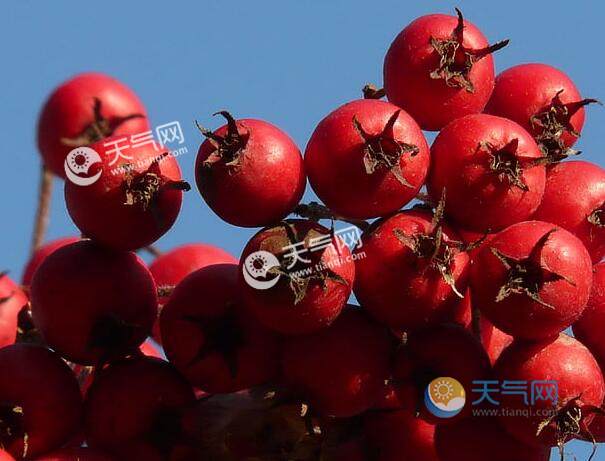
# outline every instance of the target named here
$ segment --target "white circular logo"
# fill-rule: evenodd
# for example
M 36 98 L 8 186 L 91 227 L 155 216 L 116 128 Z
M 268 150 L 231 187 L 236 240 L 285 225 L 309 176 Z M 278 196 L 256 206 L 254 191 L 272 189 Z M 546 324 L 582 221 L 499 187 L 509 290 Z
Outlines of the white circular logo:
M 102 170 L 92 176 L 89 177 L 81 175 L 87 175 L 92 165 L 101 161 L 101 157 L 95 150 L 89 147 L 78 147 L 69 152 L 64 163 L 64 168 L 67 179 L 78 186 L 88 186 L 94 184 L 100 177 L 102 173 Z
M 274 277 L 267 280 L 258 280 L 261 279 L 266 279 L 271 268 L 280 266 L 279 261 L 275 255 L 269 252 L 263 250 L 254 252 L 247 256 L 244 262 L 242 270 L 245 281 L 252 287 L 261 290 L 266 290 L 276 285 L 280 277 L 280 274 L 274 274 Z

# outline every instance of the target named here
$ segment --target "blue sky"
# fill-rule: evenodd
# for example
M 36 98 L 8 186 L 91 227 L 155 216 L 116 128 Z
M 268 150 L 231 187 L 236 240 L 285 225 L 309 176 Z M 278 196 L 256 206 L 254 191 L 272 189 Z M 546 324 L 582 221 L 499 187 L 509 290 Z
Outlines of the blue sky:
M 511 45 L 497 55 L 496 64 L 499 71 L 520 62 L 547 62 L 568 72 L 584 95 L 604 99 L 605 68 L 601 48 L 605 7 L 598 1 L 568 3 L 545 1 L 496 3 L 486 8 L 486 1 L 400 1 L 316 0 L 137 2 L 107 0 L 93 7 L 74 1 L 38 2 L 23 0 L 3 3 L 0 36 L 4 71 L 0 73 L 0 131 L 3 141 L 0 174 L 0 240 L 1 268 L 18 275 L 27 258 L 38 177 L 39 160 L 35 144 L 35 125 L 40 106 L 53 87 L 75 73 L 91 70 L 105 72 L 127 82 L 144 100 L 154 125 L 178 119 L 182 123 L 189 153 L 179 158 L 186 179 L 193 183 L 193 164 L 201 137 L 193 125 L 194 118 L 210 128 L 220 124 L 209 115 L 219 109 L 229 109 L 235 116 L 263 118 L 281 127 L 303 148 L 316 123 L 333 108 L 356 97 L 365 82 L 381 83 L 382 61 L 387 48 L 396 34 L 416 16 L 434 12 L 452 12 L 455 5 L 493 41 L 510 37 Z M 211 213 L 194 189 L 187 194 L 181 216 L 172 231 L 158 243 L 164 250 L 182 242 L 200 241 L 216 244 L 238 255 L 252 231 L 228 226 Z M 603 132 L 605 108 L 591 107 L 580 146 L 584 158 L 603 165 Z M 62 186 L 56 181 L 49 238 L 76 233 L 64 209 Z M 583 447 L 573 446 L 579 458 L 588 451 Z

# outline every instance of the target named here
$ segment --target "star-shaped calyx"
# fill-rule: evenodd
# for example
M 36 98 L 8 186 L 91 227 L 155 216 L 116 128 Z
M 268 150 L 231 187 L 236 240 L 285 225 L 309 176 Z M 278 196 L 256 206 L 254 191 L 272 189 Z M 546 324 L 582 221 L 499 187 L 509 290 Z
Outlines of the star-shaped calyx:
M 542 252 L 548 240 L 558 228 L 553 228 L 542 236 L 536 243 L 527 257 L 516 258 L 506 254 L 494 247 L 490 250 L 507 270 L 506 280 L 505 284 L 501 286 L 495 300 L 496 302 L 500 302 L 514 294 L 519 294 L 524 295 L 543 306 L 551 309 L 555 308 L 540 298 L 540 291 L 546 283 L 563 280 L 575 286 L 574 282 L 568 278 L 551 270 L 545 263 L 542 258 Z
M 556 441 L 560 456 L 561 461 L 565 460 L 564 449 L 564 445 L 569 441 L 573 439 L 578 439 L 587 441 L 592 443 L 593 449 L 588 461 L 591 461 L 596 453 L 596 440 L 589 428 L 587 422 L 590 421 L 589 416 L 594 415 L 605 416 L 605 411 L 601 408 L 591 405 L 582 404 L 581 395 L 571 399 L 566 403 L 554 408 L 549 417 L 540 422 L 536 434 L 537 437 L 548 427 L 552 427 L 555 432 Z
M 24 459 L 27 455 L 28 448 L 27 441 L 27 434 L 25 430 L 24 412 L 22 407 L 10 404 L 11 403 L 0 403 L 0 449 L 4 449 L 13 442 L 18 439 L 23 438 L 24 442 L 23 454 L 22 455 Z
M 419 153 L 419 147 L 412 144 L 409 144 L 396 140 L 393 130 L 394 126 L 401 112 L 397 110 L 391 116 L 380 133 L 376 134 L 369 134 L 354 115 L 353 120 L 353 124 L 364 144 L 363 150 L 364 154 L 363 160 L 366 173 L 370 175 L 381 169 L 385 169 L 392 172 L 399 182 L 405 186 L 412 188 L 413 186 L 404 178 L 400 163 L 401 157 L 408 152 L 412 158 Z
M 268 273 L 282 276 L 287 280 L 294 297 L 294 305 L 299 304 L 304 298 L 312 283 L 319 283 L 324 290 L 328 289 L 327 281 L 331 280 L 349 286 L 348 282 L 332 269 L 321 262 L 322 257 L 327 248 L 325 239 L 327 235 L 314 228 L 310 228 L 303 233 L 299 231 L 295 223 L 284 221 L 277 227 L 282 231 L 277 233 L 277 237 L 268 239 L 260 245 L 260 250 L 267 251 L 274 254 L 280 262 L 280 266 L 269 269 Z M 333 226 L 329 234 L 331 243 L 336 249 L 340 249 Z M 318 242 L 323 243 L 316 248 Z
M 503 146 L 499 147 L 489 142 L 480 142 L 476 150 L 488 153 L 489 163 L 489 170 L 496 175 L 501 182 L 508 181 L 510 185 L 518 188 L 524 191 L 530 190 L 524 178 L 524 170 L 541 164 L 546 163 L 546 157 L 541 157 L 537 158 L 533 157 L 528 157 L 519 152 L 519 140 L 514 138 Z
M 431 79 L 443 79 L 447 86 L 451 87 L 464 89 L 470 93 L 474 93 L 474 86 L 469 77 L 472 68 L 475 63 L 486 56 L 503 48 L 509 43 L 509 39 L 488 46 L 484 48 L 476 49 L 465 47 L 463 43 L 464 27 L 464 19 L 460 10 L 456 8 L 458 19 L 457 25 L 453 31 L 451 37 L 446 39 L 437 39 L 432 36 L 430 42 L 435 51 L 439 56 L 439 66 L 429 74 Z
M 71 147 L 78 147 L 90 145 L 112 135 L 122 124 L 130 120 L 138 118 L 145 118 L 145 114 L 135 113 L 124 116 L 105 118 L 102 114 L 102 101 L 95 97 L 93 100 L 93 121 L 89 124 L 74 138 L 61 138 L 62 144 Z
M 225 135 L 219 135 L 203 127 L 196 121 L 196 125 L 204 137 L 208 139 L 215 149 L 203 163 L 203 168 L 209 168 L 217 162 L 223 162 L 225 166 L 234 167 L 239 165 L 242 152 L 246 145 L 249 137 L 249 132 L 242 133 L 240 132 L 236 121 L 230 113 L 226 111 L 220 111 L 213 114 L 214 116 L 219 115 L 223 116 L 227 122 L 227 130 Z
M 530 118 L 531 125 L 534 129 L 539 128 L 540 132 L 536 137 L 539 146 L 544 154 L 548 158 L 550 163 L 555 163 L 573 155 L 577 155 L 581 152 L 566 146 L 562 138 L 563 134 L 567 133 L 577 138 L 581 135 L 571 124 L 571 117 L 581 108 L 592 103 L 600 103 L 598 100 L 590 98 L 568 103 L 562 103 L 560 96 L 565 90 L 559 90 L 552 99 L 550 104 L 541 111 Z
M 477 241 L 469 244 L 457 241 L 450 240 L 446 240 L 444 236 L 442 223 L 444 215 L 445 205 L 445 189 L 441 198 L 434 212 L 429 231 L 425 233 L 417 233 L 410 235 L 405 233 L 399 229 L 394 229 L 394 233 L 398 240 L 411 250 L 417 258 L 428 262 L 426 268 L 432 269 L 438 271 L 442 278 L 452 289 L 457 296 L 463 299 L 464 295 L 456 288 L 453 270 L 453 266 L 457 253 L 469 251 L 479 246 L 486 237 L 483 237 Z

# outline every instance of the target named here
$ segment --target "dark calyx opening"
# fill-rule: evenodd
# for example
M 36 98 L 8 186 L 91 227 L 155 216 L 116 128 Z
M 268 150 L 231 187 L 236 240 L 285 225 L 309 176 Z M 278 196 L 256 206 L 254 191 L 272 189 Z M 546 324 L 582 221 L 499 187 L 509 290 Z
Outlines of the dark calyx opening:
M 456 8 L 456 12 L 458 17 L 458 22 L 450 38 L 442 39 L 431 38 L 430 42 L 434 49 L 440 57 L 439 66 L 429 74 L 432 79 L 440 79 L 444 80 L 447 86 L 464 89 L 470 93 L 474 93 L 474 86 L 468 77 L 474 64 L 482 58 L 503 48 L 510 43 L 508 39 L 480 49 L 476 49 L 468 48 L 463 45 L 464 23 L 464 19 L 460 10 Z
M 93 107 L 93 121 L 88 124 L 75 138 L 62 138 L 61 141 L 64 145 L 72 147 L 88 146 L 103 139 L 112 135 L 117 129 L 122 124 L 129 120 L 139 118 L 145 118 L 144 114 L 135 113 L 120 117 L 105 118 L 102 114 L 102 102 L 99 98 L 95 97 Z
M 214 163 L 221 162 L 227 166 L 238 166 L 243 149 L 245 148 L 249 138 L 249 133 L 240 133 L 238 126 L 236 121 L 230 113 L 226 111 L 220 111 L 212 115 L 221 115 L 227 120 L 227 131 L 225 135 L 219 135 L 203 127 L 196 121 L 196 125 L 204 137 L 205 137 L 211 142 L 215 149 L 209 157 L 204 161 L 203 166 L 209 169 Z
M 536 140 L 545 156 L 548 158 L 550 163 L 556 163 L 570 156 L 579 154 L 579 151 L 566 147 L 565 143 L 562 138 L 563 134 L 567 133 L 577 138 L 581 135 L 571 124 L 571 117 L 581 108 L 592 103 L 601 103 L 595 99 L 585 99 L 578 101 L 567 103 L 561 102 L 560 95 L 565 91 L 560 89 L 552 99 L 550 104 L 541 111 L 530 118 L 530 122 L 533 128 L 539 128 L 540 133 L 536 136 Z
M 135 173 L 131 164 L 123 165 L 126 170 L 123 185 L 125 197 L 124 204 L 130 206 L 138 206 L 145 211 L 150 210 L 153 212 L 157 211 L 155 205 L 158 196 L 162 191 L 171 189 L 175 190 L 190 191 L 190 186 L 185 180 L 175 181 L 166 179 L 161 173 L 160 163 L 170 154 L 166 152 L 155 158 L 147 170 L 141 173 Z
M 395 139 L 393 128 L 401 111 L 397 110 L 391 116 L 380 133 L 373 135 L 367 132 L 355 116 L 353 118 L 353 125 L 364 143 L 364 155 L 363 160 L 365 168 L 367 174 L 371 174 L 380 169 L 385 169 L 391 171 L 401 184 L 411 188 L 413 187 L 404 177 L 401 169 L 400 160 L 403 155 L 409 153 L 412 158 L 419 153 L 419 148 L 414 145 L 401 142 Z
M 426 267 L 438 271 L 443 279 L 452 289 L 457 296 L 461 298 L 465 296 L 456 288 L 453 272 L 453 265 L 456 255 L 460 252 L 468 251 L 481 243 L 483 239 L 468 245 L 463 243 L 449 240 L 447 242 L 444 237 L 442 223 L 444 215 L 445 205 L 445 190 L 434 212 L 429 232 L 409 235 L 398 229 L 394 229 L 394 233 L 398 240 L 412 251 L 417 258 L 428 262 Z
M 507 270 L 506 282 L 500 289 L 496 297 L 496 302 L 500 302 L 514 294 L 521 294 L 526 296 L 543 306 L 551 309 L 555 308 L 540 298 L 540 291 L 546 283 L 563 280 L 575 286 L 575 283 L 562 275 L 555 273 L 543 264 L 541 255 L 545 245 L 552 234 L 557 231 L 557 228 L 553 228 L 539 239 L 528 256 L 524 258 L 515 258 L 505 254 L 492 246 L 491 251 Z
M 9 403 L 0 403 L 0 448 L 4 449 L 19 439 L 24 439 L 24 450 L 23 457 L 27 456 L 27 435 L 25 431 L 24 417 L 23 408 Z
M 516 187 L 524 191 L 530 190 L 524 178 L 524 170 L 547 162 L 544 157 L 538 158 L 532 158 L 524 157 L 519 151 L 519 141 L 516 137 L 502 147 L 496 146 L 489 142 L 481 142 L 478 147 L 478 151 L 483 151 L 488 153 L 489 159 L 489 168 L 498 178 L 501 182 L 506 181 L 512 186 Z
M 97 320 L 92 329 L 88 345 L 89 349 L 102 349 L 104 358 L 108 360 L 113 358 L 131 353 L 136 350 L 136 344 L 134 344 L 134 340 L 140 333 L 142 329 L 140 325 L 129 323 L 124 320 L 112 315 L 106 315 Z

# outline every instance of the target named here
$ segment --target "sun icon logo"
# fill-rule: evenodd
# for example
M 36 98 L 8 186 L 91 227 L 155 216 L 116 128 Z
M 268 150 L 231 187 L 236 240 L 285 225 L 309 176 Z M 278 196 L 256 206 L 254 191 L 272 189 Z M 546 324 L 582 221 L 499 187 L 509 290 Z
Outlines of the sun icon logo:
M 453 378 L 447 377 L 439 377 L 430 382 L 425 391 L 425 404 L 428 410 L 434 415 L 440 418 L 452 418 L 461 412 L 466 402 L 466 394 L 464 388 L 460 382 Z
M 432 384 L 432 395 L 434 396 L 435 400 L 444 403 L 446 403 L 453 397 L 454 389 L 451 383 L 443 378 Z
M 242 269 L 243 275 L 246 282 L 252 287 L 261 290 L 268 289 L 276 285 L 280 277 L 279 273 L 274 274 L 269 272 L 272 268 L 281 266 L 277 257 L 273 254 L 269 252 L 261 250 L 250 254 L 245 260 Z

